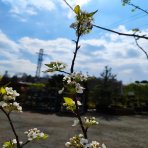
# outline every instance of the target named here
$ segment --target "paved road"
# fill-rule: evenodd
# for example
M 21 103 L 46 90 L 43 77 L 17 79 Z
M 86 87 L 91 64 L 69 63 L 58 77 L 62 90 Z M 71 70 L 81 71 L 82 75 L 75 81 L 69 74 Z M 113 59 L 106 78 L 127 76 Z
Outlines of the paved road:
M 133 116 L 104 116 L 96 114 L 94 115 L 89 114 L 85 116 L 96 116 L 98 121 L 101 123 L 97 126 L 91 128 L 88 133 L 89 137 L 89 139 L 94 140 L 100 141 L 100 143 L 104 142 L 107 146 L 107 148 L 148 148 L 148 116 L 139 116 L 141 115 Z M 24 142 L 26 137 L 22 133 L 28 129 L 36 127 L 48 134 L 49 136 L 48 140 L 42 141 L 38 141 L 31 144 L 31 143 L 26 146 L 26 148 L 64 148 L 64 144 L 68 139 L 76 134 L 82 133 L 81 132 L 81 130 L 77 127 L 72 127 L 73 121 L 73 117 L 58 116 L 54 114 L 44 114 L 36 113 L 25 112 L 21 113 L 14 113 L 12 114 L 12 118 L 18 133 L 22 138 Z M 6 118 L 2 113 L 0 110 L 0 148 L 2 144 L 2 142 L 8 140 L 11 136 L 13 139 L 13 135 L 9 125 Z

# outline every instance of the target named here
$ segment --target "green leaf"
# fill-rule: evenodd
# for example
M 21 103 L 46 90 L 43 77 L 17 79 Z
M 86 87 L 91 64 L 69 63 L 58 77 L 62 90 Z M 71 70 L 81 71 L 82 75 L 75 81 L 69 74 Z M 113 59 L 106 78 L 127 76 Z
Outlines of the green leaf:
M 2 87 L 0 88 L 0 92 L 2 95 L 6 94 L 6 91 L 4 87 Z
M 77 14 L 81 13 L 80 12 L 80 6 L 78 4 L 76 7 L 75 5 L 74 12 Z
M 89 17 L 91 17 L 96 13 L 99 11 L 97 9 L 96 11 L 89 13 Z
M 75 101 L 74 103 L 73 99 L 66 97 L 64 97 L 64 102 L 65 100 L 64 106 L 66 106 L 66 109 L 72 111 L 74 111 L 76 108 Z
M 133 12 L 135 12 L 135 9 L 130 10 Z
M 46 134 L 45 133 L 43 137 L 38 137 L 34 140 L 44 140 L 48 138 L 48 135 Z
M 48 135 L 46 134 L 44 134 L 43 139 L 47 139 L 48 137 Z
M 48 64 L 44 64 L 49 68 L 44 72 L 53 72 L 65 69 L 66 68 L 66 64 L 59 62 L 51 62 Z
M 69 106 L 73 106 L 74 104 L 74 103 L 73 99 L 66 97 L 64 97 L 64 99 L 65 103 Z
M 8 148 L 15 148 L 14 144 L 10 141 L 8 141 L 4 143 L 3 146 L 3 147 Z

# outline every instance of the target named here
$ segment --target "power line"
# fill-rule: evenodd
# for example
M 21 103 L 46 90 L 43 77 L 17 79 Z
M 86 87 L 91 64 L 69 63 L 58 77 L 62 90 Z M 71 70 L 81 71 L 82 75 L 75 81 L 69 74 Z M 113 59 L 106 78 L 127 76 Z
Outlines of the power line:
M 107 26 L 108 28 L 112 28 L 120 25 L 121 24 L 125 24 L 138 20 L 136 19 L 140 19 L 146 16 L 148 16 L 147 14 L 139 13 L 134 15 L 133 15 L 127 18 L 123 19 L 120 20 L 115 22 L 115 23 L 112 24 Z M 141 14 L 142 14 L 142 15 L 141 16 Z

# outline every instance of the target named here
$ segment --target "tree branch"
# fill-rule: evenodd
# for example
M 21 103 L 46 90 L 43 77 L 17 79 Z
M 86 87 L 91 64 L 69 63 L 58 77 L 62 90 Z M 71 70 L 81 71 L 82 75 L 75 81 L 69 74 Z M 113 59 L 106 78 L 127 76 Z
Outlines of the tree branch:
M 13 124 L 9 114 L 7 114 L 7 112 L 2 108 L 0 108 L 6 116 L 7 117 L 12 130 L 16 139 L 17 143 L 17 148 L 21 148 L 21 146 L 19 142 L 19 138 L 16 132 Z
M 125 36 L 138 37 L 136 38 L 148 39 L 148 37 L 144 35 L 139 35 L 132 33 L 134 34 L 123 33 L 116 31 L 103 27 L 96 25 L 93 24 L 94 27 L 107 31 L 120 35 Z
M 21 148 L 26 145 L 31 141 L 27 140 L 26 142 L 21 145 Z
M 148 53 L 139 45 L 138 40 L 136 37 L 134 37 L 136 44 L 139 48 L 140 49 L 143 51 L 147 58 L 148 60 Z
M 75 101 L 76 109 L 76 114 L 80 124 L 84 137 L 85 139 L 89 138 L 87 136 L 87 130 L 84 128 L 82 120 L 80 115 L 78 106 L 77 102 L 77 98 L 75 98 L 74 101 Z
M 65 0 L 63 0 L 72 11 L 74 11 L 71 5 Z
M 67 74 L 71 74 L 70 73 L 62 70 L 56 70 L 59 72 Z
M 80 27 L 80 23 L 79 23 L 77 28 L 78 32 L 77 39 L 75 43 L 76 44 L 75 49 L 73 60 L 72 60 L 70 72 L 73 73 L 74 69 L 74 66 L 77 54 L 79 47 L 80 49 L 79 42 L 81 34 L 79 31 Z
M 148 14 L 148 11 L 145 10 L 138 6 L 136 6 L 136 5 L 129 2 L 127 2 L 125 3 L 135 8 L 136 9 L 138 9 L 142 11 L 147 14 Z

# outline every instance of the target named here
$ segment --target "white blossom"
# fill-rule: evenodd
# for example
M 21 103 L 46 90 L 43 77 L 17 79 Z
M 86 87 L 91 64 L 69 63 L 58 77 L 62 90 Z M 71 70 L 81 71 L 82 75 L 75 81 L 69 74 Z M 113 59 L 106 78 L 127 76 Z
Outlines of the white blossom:
M 95 117 L 89 117 L 91 118 L 85 117 L 84 119 L 84 123 L 87 128 L 88 128 L 94 125 L 98 125 L 100 123 L 97 122 Z
M 81 94 L 82 92 L 83 94 L 83 90 L 86 88 L 82 87 L 79 83 L 76 83 L 76 92 Z
M 7 103 L 3 102 L 5 101 L 0 101 L 0 106 L 3 108 L 7 106 Z
M 66 148 L 68 148 L 72 145 L 71 144 L 70 142 L 66 142 L 65 145 Z
M 12 142 L 13 144 L 17 144 L 17 143 L 16 139 L 13 139 Z
M 73 126 L 77 126 L 79 124 L 79 120 L 77 119 L 75 119 L 73 124 L 71 125 Z
M 64 86 L 62 89 L 58 91 L 58 94 L 62 94 L 64 90 Z
M 88 139 L 82 138 L 81 137 L 80 142 L 83 146 L 84 145 L 88 144 Z
M 15 100 L 17 96 L 21 95 L 15 91 L 17 90 L 13 90 L 12 87 L 7 87 L 6 88 L 5 87 L 6 93 L 3 97 L 3 99 L 4 101 Z
M 31 141 L 37 138 L 42 138 L 46 135 L 42 132 L 39 132 L 41 131 L 36 128 L 32 128 L 34 129 L 29 129 L 29 130 L 24 132 L 27 136 L 29 141 Z
M 89 142 L 87 138 L 86 140 L 82 134 L 77 135 L 79 136 L 75 136 L 69 139 L 69 142 L 66 142 L 65 145 L 67 148 L 106 148 L 105 144 L 100 145 L 100 143 L 96 141 Z

